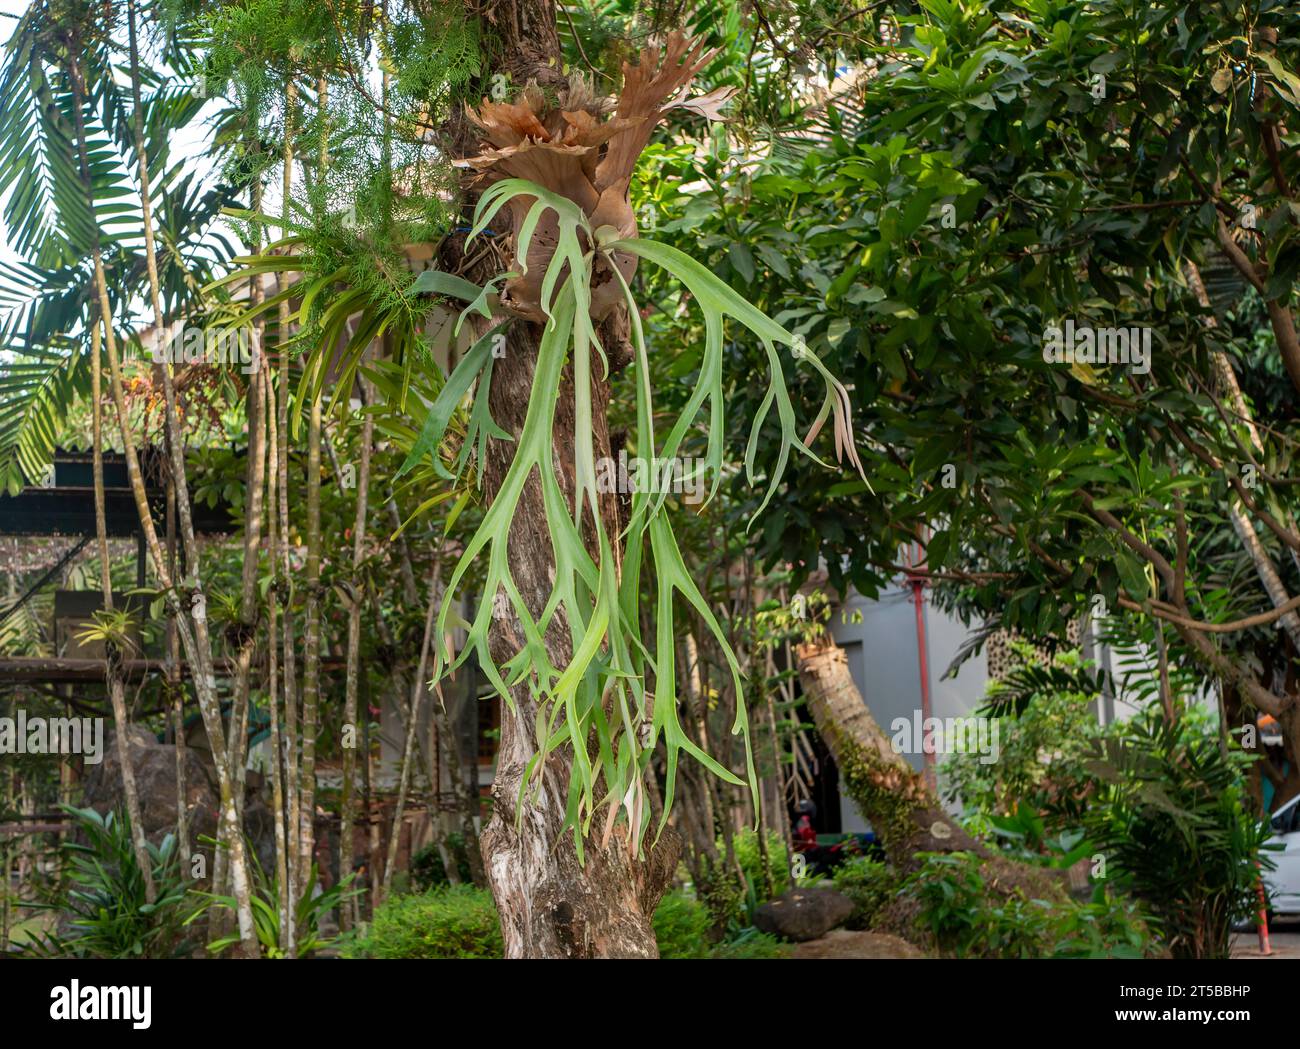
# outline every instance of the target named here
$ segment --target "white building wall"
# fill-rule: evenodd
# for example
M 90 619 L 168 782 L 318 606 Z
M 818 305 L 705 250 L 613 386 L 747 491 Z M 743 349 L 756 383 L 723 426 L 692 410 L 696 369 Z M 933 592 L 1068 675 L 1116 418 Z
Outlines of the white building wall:
M 832 620 L 832 634 L 846 653 L 851 673 L 875 719 L 888 734 L 895 718 L 916 719 L 923 707 L 916 612 L 912 589 L 900 578 L 899 582 L 873 601 L 854 593 Z M 982 702 L 988 677 L 987 664 L 983 651 L 967 660 L 953 679 L 939 680 L 969 633 L 967 626 L 931 605 L 928 590 L 921 590 L 926 657 L 932 716 L 942 718 L 967 715 Z M 863 832 L 870 828 L 856 806 L 841 790 L 840 799 L 842 830 L 847 833 Z M 923 768 L 923 754 L 904 755 L 918 771 Z

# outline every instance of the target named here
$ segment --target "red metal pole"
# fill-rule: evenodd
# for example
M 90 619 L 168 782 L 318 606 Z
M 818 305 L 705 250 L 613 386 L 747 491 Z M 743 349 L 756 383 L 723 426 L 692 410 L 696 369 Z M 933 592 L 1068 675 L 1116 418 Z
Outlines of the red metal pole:
M 1266 898 L 1261 874 L 1257 887 L 1259 903 L 1259 909 L 1257 919 L 1257 928 L 1261 955 L 1271 955 L 1271 948 L 1267 920 Z M 1258 871 L 1258 862 L 1256 866 Z
M 914 568 L 921 560 L 921 550 L 917 543 L 913 561 L 913 571 L 909 573 L 909 583 L 912 589 L 916 621 L 923 735 L 922 750 L 926 778 L 931 788 L 936 788 L 934 747 L 929 744 L 931 733 L 928 727 L 924 727 L 932 715 L 929 682 L 923 594 L 925 583 L 924 576 Z

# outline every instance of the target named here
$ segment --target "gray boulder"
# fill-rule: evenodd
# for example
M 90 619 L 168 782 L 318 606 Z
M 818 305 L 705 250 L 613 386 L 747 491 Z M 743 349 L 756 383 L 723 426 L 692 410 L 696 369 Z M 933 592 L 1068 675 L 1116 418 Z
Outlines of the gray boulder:
M 848 919 L 853 911 L 852 900 L 831 888 L 796 888 L 757 908 L 754 918 L 755 926 L 761 931 L 798 942 L 810 941 L 819 938 Z
M 156 845 L 177 828 L 176 751 L 174 744 L 160 743 L 153 734 L 136 724 L 128 728 L 128 746 L 141 808 L 141 820 L 148 840 Z M 211 846 L 200 839 L 217 837 L 219 798 L 211 770 L 193 747 L 186 749 L 186 807 L 191 848 L 211 857 Z M 89 770 L 83 782 L 83 807 L 91 807 L 102 813 L 126 805 L 114 731 L 106 733 L 103 760 Z M 250 791 L 244 809 L 245 830 L 265 871 L 274 872 L 274 819 L 264 803 Z
M 135 777 L 145 835 L 152 844 L 159 844 L 167 833 L 174 833 L 177 822 L 176 753 L 174 745 L 159 742 L 152 733 L 137 724 L 128 727 L 128 750 Z M 115 731 L 106 732 L 103 759 L 98 765 L 90 766 L 83 782 L 83 806 L 105 813 L 114 808 L 126 806 Z M 215 836 L 218 815 L 217 795 L 209 781 L 209 774 L 199 757 L 191 750 L 186 750 L 186 804 L 191 842 L 197 842 L 199 834 Z

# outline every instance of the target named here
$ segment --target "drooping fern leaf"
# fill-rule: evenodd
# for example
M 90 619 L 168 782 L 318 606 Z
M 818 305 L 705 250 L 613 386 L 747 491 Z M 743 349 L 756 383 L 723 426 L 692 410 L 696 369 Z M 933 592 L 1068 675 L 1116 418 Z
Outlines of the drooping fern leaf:
M 722 338 L 727 317 L 738 321 L 764 343 L 769 364 L 768 391 L 752 428 L 745 464 L 752 483 L 758 434 L 775 405 L 782 441 L 763 507 L 779 485 L 792 448 L 821 463 L 795 430 L 795 418 L 777 346 L 787 346 L 822 375 L 828 395 L 819 421 L 834 414 L 840 452 L 846 441 L 855 465 L 846 395 L 837 380 L 795 338 L 698 263 L 672 248 L 644 240 L 615 239 L 607 227 L 595 231 L 573 202 L 523 178 L 498 181 L 479 199 L 470 240 L 514 197 L 533 198 L 516 238 L 515 258 L 523 261 L 544 211 L 554 211 L 560 232 L 541 285 L 540 306 L 546 317 L 524 424 L 511 465 L 453 572 L 438 619 L 435 679 L 453 671 L 473 654 L 504 701 L 514 709 L 513 689 L 526 688 L 536 705 L 535 750 L 525 770 L 518 799 L 539 788 L 546 756 L 568 744 L 573 756 L 565 824 L 575 832 L 579 855 L 596 816 L 603 808 L 605 840 L 624 810 L 638 848 L 650 822 L 641 777 L 661 736 L 668 757 L 663 826 L 670 810 L 682 750 L 727 781 L 758 791 L 738 661 L 712 611 L 683 562 L 663 495 L 636 490 L 623 536 L 608 535 L 599 510 L 595 477 L 590 372 L 592 347 L 603 357 L 589 312 L 593 269 L 598 252 L 620 283 L 632 322 L 637 367 L 637 452 L 644 457 L 672 457 L 705 401 L 710 401 L 710 435 L 705 470 L 712 470 L 715 492 L 723 458 Z M 662 449 L 655 448 L 649 366 L 638 306 L 616 259 L 632 255 L 660 265 L 685 285 L 703 310 L 708 343 L 698 385 Z M 678 721 L 674 665 L 675 605 L 678 595 L 700 615 L 721 646 L 733 679 L 738 709 L 732 731 L 744 740 L 747 777 L 742 780 L 691 741 Z M 535 475 L 540 484 L 555 567 L 552 591 L 540 612 L 529 608 L 509 570 L 508 536 L 526 486 Z M 573 361 L 575 489 L 571 506 L 556 472 L 553 449 L 555 409 L 562 392 L 565 359 Z M 482 599 L 459 655 L 448 650 L 445 638 L 469 570 L 480 558 L 486 561 Z M 505 601 L 523 633 L 517 653 L 500 667 L 489 650 L 489 630 Z M 652 571 L 656 589 L 654 652 L 640 637 L 639 605 L 643 567 Z M 556 623 L 568 630 L 571 656 L 563 667 L 554 665 L 543 638 Z M 612 550 L 622 542 L 621 574 Z M 475 400 L 487 401 L 481 384 Z

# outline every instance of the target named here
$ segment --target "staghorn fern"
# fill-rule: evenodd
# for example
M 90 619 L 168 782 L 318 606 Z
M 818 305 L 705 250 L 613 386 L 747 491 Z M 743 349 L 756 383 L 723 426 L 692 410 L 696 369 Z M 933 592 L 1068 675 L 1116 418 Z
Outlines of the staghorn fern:
M 594 465 L 590 372 L 593 347 L 607 367 L 589 312 L 593 267 L 599 258 L 616 277 L 631 317 L 637 369 L 637 448 L 640 455 L 672 457 L 707 399 L 711 423 L 704 469 L 714 472 L 710 496 L 717 492 L 723 452 L 722 339 L 726 317 L 737 320 L 762 340 L 770 366 L 769 388 L 751 428 L 745 460 L 751 484 L 759 432 L 775 404 L 781 432 L 781 448 L 760 512 L 780 482 L 791 448 L 826 466 L 808 447 L 824 420 L 834 414 L 837 450 L 861 470 L 851 436 L 847 393 L 829 371 L 790 334 L 694 260 L 669 246 L 639 239 L 620 239 L 610 226 L 594 229 L 574 202 L 522 178 L 499 180 L 479 199 L 469 240 L 479 235 L 502 207 L 516 197 L 534 200 L 518 230 L 515 257 L 522 271 L 535 230 L 546 209 L 555 212 L 560 235 L 541 284 L 540 305 L 546 320 L 517 451 L 493 501 L 452 573 L 438 619 L 434 679 L 454 672 L 472 653 L 505 702 L 515 709 L 511 688 L 527 687 L 537 704 L 536 749 L 525 770 L 519 800 L 540 786 L 544 760 L 568 742 L 574 754 L 565 824 L 574 830 L 579 855 L 598 813 L 605 808 L 602 841 L 607 841 L 620 811 L 625 811 L 638 850 L 650 820 L 640 776 L 661 736 L 668 760 L 661 831 L 671 808 L 682 750 L 720 778 L 751 789 L 757 805 L 757 786 L 737 658 L 682 559 L 664 501 L 667 493 L 633 492 L 628 524 L 622 536 L 609 536 L 599 513 Z M 706 351 L 697 387 L 661 450 L 656 449 L 647 351 L 638 308 L 624 274 L 630 256 L 656 263 L 682 282 L 705 311 Z M 694 608 L 717 639 L 729 666 L 738 701 L 732 732 L 745 740 L 747 779 L 742 780 L 689 740 L 678 721 L 673 642 L 676 593 Z M 535 619 L 510 574 L 507 550 L 509 530 L 527 482 L 537 471 L 555 563 L 554 588 Z M 799 440 L 777 345 L 789 346 L 823 376 L 826 401 L 806 440 Z M 556 474 L 552 451 L 554 417 L 568 355 L 574 364 L 576 490 L 571 508 Z M 472 565 L 486 559 L 484 595 L 458 656 L 445 646 L 456 597 Z M 523 647 L 503 666 L 496 665 L 489 650 L 488 637 L 498 592 L 503 593 L 523 629 Z M 646 544 L 656 583 L 655 656 L 642 639 L 637 608 Z M 449 412 L 429 411 L 422 433 L 398 476 L 443 442 Z M 542 638 L 560 613 L 569 630 L 572 658 L 564 668 L 553 665 Z M 466 391 L 491 357 L 482 352 L 467 355 L 444 389 Z M 488 383 L 479 382 L 470 414 L 495 430 L 487 413 Z M 590 555 L 581 529 L 590 520 L 599 563 Z M 613 543 L 625 544 L 621 578 L 617 574 Z M 654 675 L 654 696 L 645 689 L 646 672 Z M 474 305 L 486 314 L 481 294 Z

